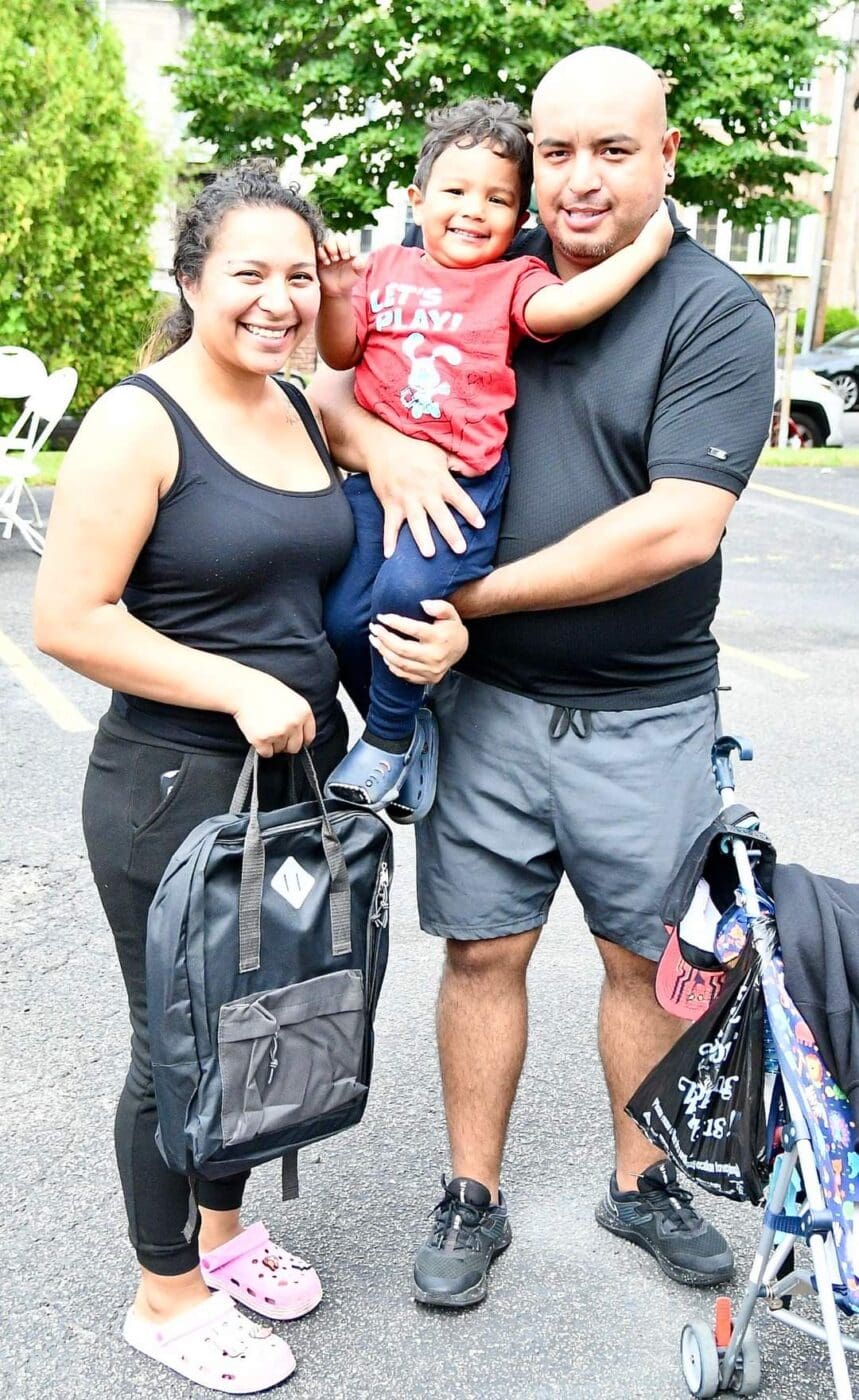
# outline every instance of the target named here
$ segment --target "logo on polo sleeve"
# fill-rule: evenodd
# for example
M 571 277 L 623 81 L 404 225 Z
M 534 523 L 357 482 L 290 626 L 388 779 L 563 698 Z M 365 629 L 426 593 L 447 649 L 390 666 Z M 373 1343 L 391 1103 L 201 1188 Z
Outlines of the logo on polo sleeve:
M 315 884 L 315 879 L 294 857 L 289 856 L 275 873 L 271 880 L 271 888 L 297 910 L 301 908 Z

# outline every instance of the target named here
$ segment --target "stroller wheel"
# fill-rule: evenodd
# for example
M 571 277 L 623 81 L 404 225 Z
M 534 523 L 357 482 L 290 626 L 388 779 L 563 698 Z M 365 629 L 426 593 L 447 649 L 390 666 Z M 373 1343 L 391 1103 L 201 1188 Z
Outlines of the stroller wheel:
M 754 1395 L 759 1391 L 761 1383 L 761 1363 L 760 1352 L 754 1330 L 750 1323 L 745 1333 L 739 1354 L 739 1365 L 735 1373 L 731 1388 L 737 1394 L 747 1396 Z
M 681 1336 L 681 1365 L 685 1382 L 691 1395 L 698 1397 L 716 1397 L 720 1386 L 720 1367 L 718 1350 L 714 1335 L 709 1325 L 699 1320 L 685 1324 Z

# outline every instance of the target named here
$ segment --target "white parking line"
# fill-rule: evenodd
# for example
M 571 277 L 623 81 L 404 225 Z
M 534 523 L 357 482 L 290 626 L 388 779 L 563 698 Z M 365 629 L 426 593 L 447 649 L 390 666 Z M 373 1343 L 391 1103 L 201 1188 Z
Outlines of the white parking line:
M 46 678 L 14 642 L 0 630 L 0 661 L 6 665 L 16 679 L 41 706 L 58 727 L 68 732 L 77 733 L 90 732 L 95 728 L 77 708 L 51 681 Z

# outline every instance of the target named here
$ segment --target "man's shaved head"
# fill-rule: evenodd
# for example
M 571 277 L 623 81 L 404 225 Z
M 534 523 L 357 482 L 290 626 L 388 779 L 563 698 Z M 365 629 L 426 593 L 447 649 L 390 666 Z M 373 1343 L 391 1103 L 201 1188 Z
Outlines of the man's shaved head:
M 551 68 L 538 84 L 532 103 L 533 140 L 535 153 L 535 186 L 541 219 L 552 240 L 560 273 L 567 276 L 592 265 L 634 240 L 656 208 L 673 178 L 679 134 L 668 126 L 664 87 L 655 69 L 634 54 L 606 46 L 594 46 L 568 55 Z
M 541 103 L 575 93 L 577 97 L 585 90 L 605 95 L 623 94 L 631 98 L 644 113 L 648 112 L 655 125 L 663 132 L 668 126 L 664 86 L 659 74 L 641 58 L 625 50 L 607 46 L 595 46 L 579 50 L 563 58 L 544 75 L 534 92 L 532 104 L 532 117 L 537 114 Z

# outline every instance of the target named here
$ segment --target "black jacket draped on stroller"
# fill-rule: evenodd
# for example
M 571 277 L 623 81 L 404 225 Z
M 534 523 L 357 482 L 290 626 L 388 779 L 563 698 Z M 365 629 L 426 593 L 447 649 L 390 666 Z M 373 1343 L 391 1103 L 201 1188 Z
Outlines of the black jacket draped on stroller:
M 773 893 L 778 914 L 778 926 L 787 992 L 810 1028 L 827 1069 L 849 1099 L 854 1120 L 859 1124 L 859 886 L 838 879 L 817 875 L 798 865 L 777 863 L 774 874 Z

